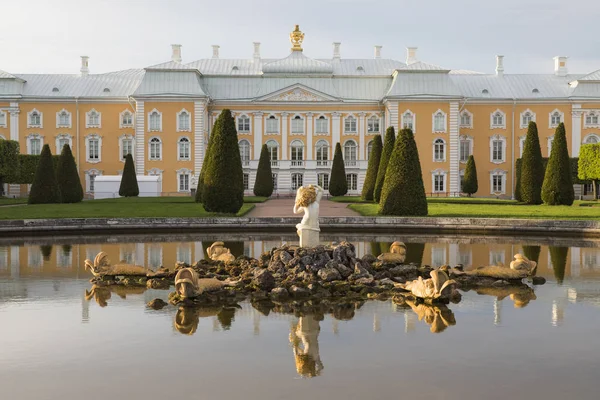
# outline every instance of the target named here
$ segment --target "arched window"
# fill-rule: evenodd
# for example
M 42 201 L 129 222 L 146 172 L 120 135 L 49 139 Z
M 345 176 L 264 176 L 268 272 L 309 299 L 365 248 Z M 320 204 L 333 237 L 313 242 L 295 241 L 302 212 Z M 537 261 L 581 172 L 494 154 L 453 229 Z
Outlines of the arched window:
M 304 145 L 302 141 L 298 140 L 293 140 L 291 143 L 291 165 L 292 167 L 301 166 L 303 165 L 304 155 Z
M 72 139 L 71 135 L 67 134 L 58 134 L 56 138 L 56 154 L 60 154 L 61 153 L 64 146 L 68 145 L 72 147 L 71 141 L 72 143 Z
M 304 121 L 302 117 L 300 116 L 296 116 L 292 119 L 291 124 L 291 133 L 294 134 L 303 134 L 304 132 Z
M 267 118 L 266 125 L 266 133 L 269 134 L 277 134 L 279 131 L 279 122 L 277 118 L 272 115 Z
M 41 150 L 43 145 L 43 138 L 41 135 L 37 134 L 31 134 L 27 136 L 27 142 L 28 154 L 33 155 L 37 155 L 41 154 Z
M 317 166 L 328 166 L 328 161 L 329 145 L 327 141 L 323 140 L 319 140 L 316 144 L 316 156 Z
M 433 128 L 434 132 L 445 132 L 446 130 L 446 114 L 440 110 L 434 114 L 433 119 Z
M 348 166 L 356 166 L 357 156 L 357 145 L 355 141 L 353 140 L 347 140 L 344 144 L 344 155 L 345 165 Z
M 98 113 L 95 109 L 91 109 L 86 115 L 86 128 L 95 127 L 100 127 L 101 123 L 101 117 L 99 111 Z
M 460 126 L 464 128 L 472 128 L 472 115 L 469 111 L 465 110 L 461 113 L 460 118 Z
M 67 111 L 63 109 L 57 113 L 57 128 L 60 127 L 71 127 L 71 114 Z
M 346 117 L 344 121 L 344 132 L 347 133 L 356 133 L 357 131 L 357 122 L 356 118 L 350 115 L 351 116 Z
M 299 188 L 303 185 L 303 174 L 301 173 L 293 173 L 291 174 L 292 182 L 292 188 L 293 190 L 297 190 Z
M 368 160 L 369 160 L 371 153 L 373 145 L 373 140 L 372 140 L 368 142 L 366 150 L 367 151 L 366 158 Z
M 328 120 L 324 116 L 320 116 L 320 117 L 316 119 L 316 126 L 315 133 L 318 134 L 328 134 Z
M 42 113 L 35 109 L 28 113 L 28 127 L 42 127 Z
M 441 162 L 445 161 L 446 158 L 445 153 L 445 142 L 443 139 L 439 138 L 434 141 L 434 157 L 433 161 L 437 162 Z
M 367 124 L 367 132 L 371 134 L 378 133 L 380 132 L 380 118 L 374 115 L 368 119 Z
M 181 137 L 178 142 L 178 160 L 180 160 L 185 161 L 190 160 L 190 140 L 186 137 Z
M 411 129 L 414 133 L 415 131 L 415 115 L 409 110 L 407 110 L 402 116 L 402 127 L 405 129 Z
M 446 171 L 439 169 L 438 169 L 432 172 L 432 188 L 434 193 L 442 193 L 446 192 Z
M 554 110 L 550 115 L 550 127 L 553 128 L 557 127 L 562 121 L 563 117 L 563 113 L 562 113 L 558 110 Z
M 246 115 L 242 114 L 242 115 L 238 117 L 238 132 L 242 133 L 246 133 L 250 132 L 250 118 Z
M 535 120 L 535 114 L 529 110 L 525 110 L 521 115 L 521 128 L 527 128 L 530 122 L 534 122 Z
M 176 171 L 177 172 L 178 188 L 178 192 L 189 192 L 190 190 L 190 183 L 191 171 L 188 169 L 183 168 Z
M 149 130 L 152 131 L 161 131 L 162 126 L 161 119 L 161 114 L 158 110 L 154 110 L 149 113 Z
M 162 150 L 162 144 L 161 139 L 157 137 L 154 137 L 149 140 L 149 160 L 161 160 Z
M 273 140 L 270 140 L 266 142 L 266 144 L 268 149 L 272 167 L 273 166 L 279 166 L 278 161 L 279 145 L 277 141 Z
M 472 152 L 473 139 L 469 136 L 464 136 L 464 135 L 460 137 L 459 158 L 460 162 L 466 163 L 468 160 L 470 155 L 472 155 L 473 150 Z
M 244 140 L 240 140 L 238 144 L 242 163 L 243 166 L 247 166 L 249 165 L 250 157 L 250 144 L 248 140 L 242 139 Z
M 588 126 L 595 126 L 599 125 L 599 114 L 593 111 L 586 113 L 585 121 L 585 125 Z
M 191 131 L 190 114 L 187 110 L 183 109 L 178 113 L 177 118 L 177 131 Z
M 595 144 L 600 143 L 600 136 L 599 136 L 595 134 L 590 134 L 586 136 L 583 141 L 584 144 Z
M 123 128 L 128 127 L 132 127 L 133 125 L 133 114 L 128 110 L 124 110 L 120 115 L 120 127 Z
M 125 161 L 126 156 L 130 153 L 133 157 L 133 136 L 131 135 L 122 135 L 119 139 L 121 161 Z
M 492 114 L 491 119 L 491 127 L 494 128 L 501 128 L 505 127 L 505 122 L 504 113 L 502 113 L 499 109 Z

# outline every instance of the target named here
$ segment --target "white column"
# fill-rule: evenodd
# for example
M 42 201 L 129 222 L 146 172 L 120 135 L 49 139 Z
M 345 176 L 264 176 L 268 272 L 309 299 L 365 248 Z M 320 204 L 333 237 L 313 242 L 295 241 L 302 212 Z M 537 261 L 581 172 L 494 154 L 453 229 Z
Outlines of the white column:
M 11 279 L 18 279 L 20 275 L 20 268 L 19 249 L 21 249 L 17 246 L 11 246 L 10 251 L 10 255 Z
M 366 159 L 365 156 L 365 115 L 364 111 L 359 113 L 358 127 L 359 139 L 358 160 L 361 161 Z
M 572 132 L 571 157 L 578 157 L 580 151 L 581 141 L 582 117 L 581 104 L 572 104 Z
M 335 147 L 337 143 L 341 142 L 341 138 L 340 121 L 341 114 L 337 112 L 334 112 L 330 115 L 332 115 L 332 152 L 331 156 L 332 158 L 335 150 Z
M 393 126 L 397 134 L 398 130 L 399 132 L 398 110 L 398 102 L 396 101 L 394 102 L 388 102 L 387 105 L 387 110 L 389 121 L 389 125 L 387 126 Z
M 204 118 L 206 103 L 203 101 L 195 101 L 194 104 L 194 175 L 198 180 L 203 163 L 205 154 L 204 145 L 204 136 L 205 129 L 204 122 Z
M 288 128 L 287 130 L 288 124 L 288 118 L 289 114 L 286 112 L 282 112 L 281 115 L 281 160 L 287 160 L 288 140 Z
M 145 151 L 146 147 L 145 134 L 145 110 L 143 101 L 137 101 L 136 104 L 135 127 L 135 159 L 136 174 L 141 175 L 145 175 Z
M 306 149 L 305 159 L 308 160 L 313 160 L 314 158 L 313 153 L 314 155 L 313 142 L 313 113 L 309 112 L 306 115 L 307 124 L 307 128 L 306 133 L 307 134 Z
M 19 112 L 20 114 L 19 104 L 15 102 L 10 103 L 10 108 L 9 112 L 10 116 L 10 140 L 19 141 Z
M 256 112 L 252 115 L 254 115 L 253 140 L 254 138 L 254 160 L 259 160 L 262 147 L 263 125 L 263 112 Z
M 459 116 L 458 118 L 459 105 L 457 101 L 452 101 L 450 104 L 450 112 L 449 116 L 450 128 L 450 133 L 449 137 L 450 145 L 450 151 L 449 155 L 450 165 L 450 181 L 449 188 L 452 196 L 456 196 L 460 189 L 459 156 L 459 137 L 458 126 Z

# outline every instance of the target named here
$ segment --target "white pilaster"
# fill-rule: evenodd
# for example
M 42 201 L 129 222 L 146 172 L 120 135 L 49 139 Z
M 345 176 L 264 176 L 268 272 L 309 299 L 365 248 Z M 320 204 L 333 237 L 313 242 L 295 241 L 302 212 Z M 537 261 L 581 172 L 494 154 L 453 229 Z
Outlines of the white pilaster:
M 450 135 L 449 139 L 450 143 L 450 151 L 449 155 L 450 165 L 450 188 L 451 196 L 457 196 L 460 189 L 459 157 L 459 132 L 458 128 L 459 116 L 459 105 L 457 101 L 452 101 L 450 104 Z
M 341 141 L 341 131 L 340 120 L 341 114 L 337 112 L 334 112 L 330 115 L 332 115 L 332 156 L 330 157 L 333 157 L 333 153 L 335 150 L 335 145 Z
M 204 101 L 195 101 L 194 106 L 194 175 L 198 178 L 201 170 L 204 159 L 205 152 L 204 147 L 204 134 L 205 130 L 204 117 L 206 105 Z
M 365 156 L 365 113 L 361 112 L 357 115 L 359 116 L 358 125 L 359 141 L 358 156 L 358 160 L 362 161 L 366 159 Z
M 581 143 L 582 117 L 581 104 L 572 104 L 572 132 L 571 157 L 578 157 L 579 155 Z
M 19 112 L 20 114 L 19 104 L 15 102 L 10 103 L 10 108 L 9 112 L 10 116 L 10 140 L 19 141 Z
M 263 125 L 263 112 L 254 112 L 254 126 L 253 130 L 254 140 L 254 159 L 259 161 L 262 147 Z
M 281 133 L 282 137 L 281 148 L 281 160 L 287 160 L 288 140 L 288 118 L 289 114 L 286 112 L 282 112 L 281 115 Z
M 145 110 L 143 101 L 136 101 L 135 130 L 135 159 L 136 175 L 145 175 L 145 156 L 146 152 L 145 127 Z
M 399 130 L 398 109 L 399 106 L 397 101 L 387 102 L 387 112 L 389 121 L 389 125 L 387 126 L 393 126 L 397 134 Z
M 313 160 L 313 113 L 309 112 L 306 114 L 307 124 L 307 143 L 305 151 L 306 152 L 305 157 L 306 160 Z

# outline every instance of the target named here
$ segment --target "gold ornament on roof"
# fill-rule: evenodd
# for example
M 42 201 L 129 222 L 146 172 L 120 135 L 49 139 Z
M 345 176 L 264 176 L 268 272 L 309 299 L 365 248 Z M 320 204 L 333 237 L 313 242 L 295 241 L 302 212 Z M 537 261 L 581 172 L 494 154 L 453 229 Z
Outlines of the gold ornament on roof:
M 290 41 L 293 45 L 291 49 L 293 51 L 303 51 L 302 47 L 302 43 L 304 39 L 304 33 L 299 30 L 299 25 L 295 25 L 295 27 L 294 31 L 290 33 Z

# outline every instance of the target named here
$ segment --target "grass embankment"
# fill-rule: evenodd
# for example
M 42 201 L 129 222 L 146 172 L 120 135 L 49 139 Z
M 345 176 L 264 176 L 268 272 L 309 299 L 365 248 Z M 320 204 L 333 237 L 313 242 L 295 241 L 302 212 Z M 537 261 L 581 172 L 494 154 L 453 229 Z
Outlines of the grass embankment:
M 600 207 L 581 206 L 583 202 L 576 201 L 573 206 L 557 206 L 535 205 L 527 205 L 515 203 L 483 204 L 479 203 L 469 204 L 455 202 L 451 201 L 441 202 L 428 200 L 429 217 L 450 217 L 473 218 L 517 218 L 538 219 L 561 220 L 600 220 Z M 364 216 L 377 216 L 379 205 L 372 203 L 367 204 L 350 204 L 349 207 Z
M 491 198 L 458 197 L 431 197 L 427 198 L 428 204 L 435 203 L 467 204 L 518 204 L 517 200 L 511 200 Z M 365 201 L 360 198 L 360 196 L 336 196 L 332 197 L 329 197 L 329 200 L 336 202 L 353 204 L 357 203 L 364 204 L 375 204 L 371 201 Z
M 245 202 L 238 214 L 224 214 L 207 212 L 201 204 L 195 203 L 192 197 L 158 197 L 154 198 L 144 197 L 92 200 L 71 204 L 50 204 L 28 205 L 0 209 L 0 219 L 46 219 L 69 218 L 127 218 L 144 217 L 148 218 L 157 217 L 201 217 L 224 216 L 242 216 L 249 212 L 254 206 L 253 202 L 259 202 L 260 198 L 250 198 L 250 202 Z
M 0 197 L 0 206 L 10 205 L 21 204 L 25 204 L 27 203 L 27 199 L 19 198 L 8 198 Z

